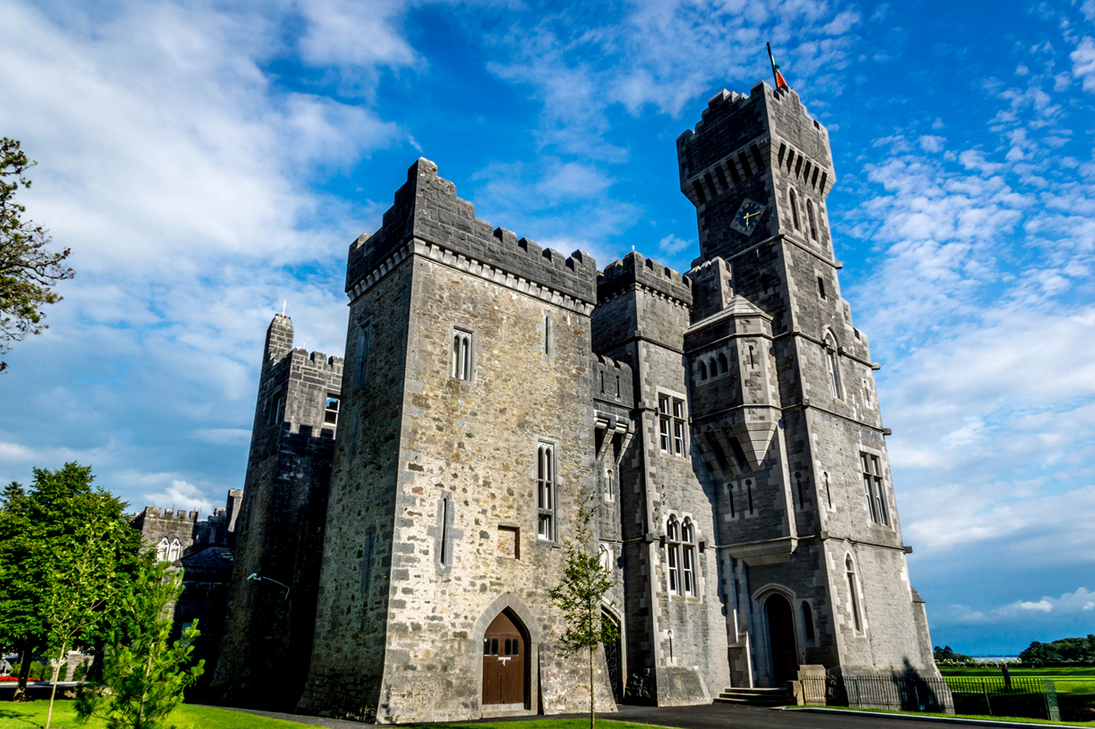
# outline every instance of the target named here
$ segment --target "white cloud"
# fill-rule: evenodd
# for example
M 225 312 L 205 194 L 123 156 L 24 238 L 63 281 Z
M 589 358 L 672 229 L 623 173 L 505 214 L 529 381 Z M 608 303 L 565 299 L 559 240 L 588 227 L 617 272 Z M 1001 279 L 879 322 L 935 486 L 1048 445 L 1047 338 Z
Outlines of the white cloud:
M 198 511 L 206 517 L 213 512 L 213 502 L 195 485 L 182 480 L 172 480 L 163 492 L 147 493 L 143 495 L 150 505 L 158 505 L 164 508 L 172 508 L 177 510 Z
M 1088 37 L 1084 37 L 1075 50 L 1070 55 L 1073 65 L 1072 76 L 1080 81 L 1084 90 L 1095 93 L 1095 39 Z
M 693 242 L 675 235 L 669 235 L 662 238 L 658 243 L 658 247 L 660 251 L 668 255 L 674 256 L 692 246 Z

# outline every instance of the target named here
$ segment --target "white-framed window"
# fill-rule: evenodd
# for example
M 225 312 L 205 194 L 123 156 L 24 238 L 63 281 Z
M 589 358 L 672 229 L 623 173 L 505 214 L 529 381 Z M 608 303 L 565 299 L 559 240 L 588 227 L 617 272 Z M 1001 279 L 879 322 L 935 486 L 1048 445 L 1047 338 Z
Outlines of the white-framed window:
M 540 540 L 556 541 L 556 489 L 555 476 L 556 470 L 555 449 L 554 445 L 547 443 L 539 443 L 537 449 L 536 483 L 537 495 L 537 535 Z
M 324 425 L 328 425 L 333 428 L 337 426 L 338 422 L 339 409 L 340 405 L 340 396 L 328 394 L 326 398 L 324 416 Z
M 450 375 L 455 379 L 467 381 L 472 380 L 474 351 L 473 350 L 473 337 L 472 332 L 454 327 L 452 337 L 450 351 Z
M 167 554 L 167 561 L 173 562 L 178 560 L 182 555 L 182 546 L 180 541 L 178 538 L 174 538 L 171 542 Z
M 890 522 L 886 501 L 881 468 L 881 460 L 878 455 L 861 451 L 861 468 L 868 508 L 871 520 L 876 523 L 888 526 Z
M 664 452 L 683 457 L 687 452 L 685 407 L 683 399 L 665 395 L 658 395 L 659 407 L 659 438 L 660 448 Z
M 667 521 L 666 532 L 667 567 L 669 593 L 679 595 L 683 594 L 680 570 L 681 553 L 680 532 L 680 526 L 676 516 L 671 515 Z
M 863 621 L 861 613 L 861 604 L 854 564 L 851 556 L 847 555 L 845 563 L 846 573 L 849 591 L 849 608 L 852 615 L 854 629 L 856 633 L 863 633 Z
M 165 561 L 167 558 L 169 547 L 169 543 L 166 537 L 163 537 L 157 545 L 157 561 Z
M 685 517 L 681 525 L 682 573 L 683 593 L 688 596 L 693 596 L 697 595 L 696 570 L 696 551 L 694 526 L 690 518 Z

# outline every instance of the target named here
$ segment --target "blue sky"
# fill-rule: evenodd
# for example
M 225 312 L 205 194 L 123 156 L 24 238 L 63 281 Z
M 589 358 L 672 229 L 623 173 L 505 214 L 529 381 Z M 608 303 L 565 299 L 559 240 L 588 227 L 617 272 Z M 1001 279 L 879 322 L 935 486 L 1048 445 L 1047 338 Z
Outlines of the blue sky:
M 789 82 L 830 132 L 838 178 L 828 202 L 845 296 L 872 344 L 895 482 L 913 583 L 927 600 L 934 642 L 972 653 L 1015 653 L 1032 641 L 1095 632 L 1095 153 L 1095 1 L 1045 3 L 923 2 L 834 4 L 817 0 L 579 4 L 307 1 L 235 3 L 110 0 L 94 3 L 0 1 L 0 135 L 18 138 L 38 164 L 25 199 L 30 216 L 50 228 L 57 246 L 70 246 L 77 277 L 60 288 L 66 299 L 49 310 L 49 332 L 16 345 L 0 383 L 0 482 L 30 480 L 32 466 L 57 467 L 69 459 L 93 465 L 101 483 L 132 503 L 210 510 L 243 481 L 264 328 L 287 299 L 299 345 L 341 355 L 346 315 L 342 285 L 347 244 L 363 231 L 373 232 L 415 157 L 429 157 L 485 219 L 567 253 L 582 247 L 603 265 L 633 247 L 682 271 L 697 254 L 694 209 L 678 190 L 674 141 L 722 87 L 741 92 L 770 77 L 763 43 L 771 41 Z

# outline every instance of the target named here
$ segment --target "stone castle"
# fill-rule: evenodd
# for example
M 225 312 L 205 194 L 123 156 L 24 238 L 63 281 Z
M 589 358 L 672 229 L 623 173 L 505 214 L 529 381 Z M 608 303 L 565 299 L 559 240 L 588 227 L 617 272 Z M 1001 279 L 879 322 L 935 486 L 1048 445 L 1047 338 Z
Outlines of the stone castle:
M 842 299 L 825 201 L 835 181 L 827 130 L 809 115 L 793 90 L 759 84 L 747 96 L 723 91 L 711 99 L 698 124 L 677 139 L 681 190 L 697 208 L 700 256 L 683 275 L 634 252 L 602 269 L 581 250 L 567 256 L 484 222 L 425 158 L 414 163 L 378 231 L 350 245 L 346 284 L 350 307 L 345 359 L 294 348 L 291 321 L 276 315 L 267 333 L 247 476 L 238 515 L 233 570 L 213 688 L 224 701 L 388 722 L 465 720 L 491 715 L 582 711 L 590 701 L 582 668 L 559 650 L 564 618 L 546 597 L 559 578 L 580 505 L 594 502 L 597 548 L 615 583 L 603 610 L 621 637 L 597 652 L 597 703 L 607 711 L 623 700 L 679 706 L 707 702 L 729 687 L 781 687 L 802 674 L 936 676 L 924 606 L 909 580 L 901 532 L 866 336 L 852 325 L 849 303 Z

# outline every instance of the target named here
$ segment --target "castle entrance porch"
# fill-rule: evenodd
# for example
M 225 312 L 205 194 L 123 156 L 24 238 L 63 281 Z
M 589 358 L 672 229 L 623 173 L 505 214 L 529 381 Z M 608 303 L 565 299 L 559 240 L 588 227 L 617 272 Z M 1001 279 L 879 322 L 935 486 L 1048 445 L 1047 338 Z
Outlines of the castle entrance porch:
M 518 709 L 527 707 L 527 692 L 526 669 L 528 652 L 525 637 L 512 616 L 503 610 L 491 623 L 484 634 L 483 653 L 483 705 L 499 705 Z
M 783 595 L 777 593 L 769 596 L 765 603 L 770 645 L 770 657 L 772 665 L 773 686 L 784 686 L 789 681 L 794 680 L 798 669 L 798 654 L 795 636 L 793 615 L 790 603 Z

